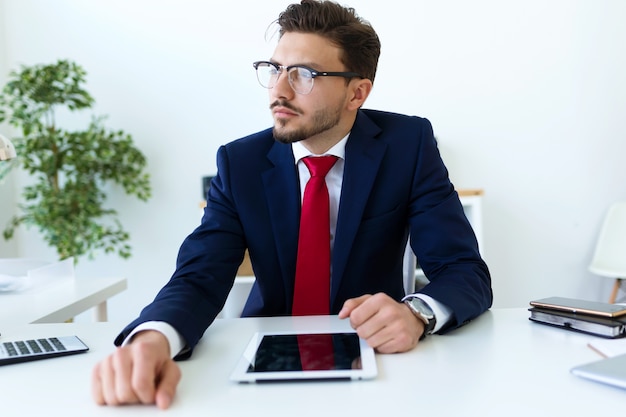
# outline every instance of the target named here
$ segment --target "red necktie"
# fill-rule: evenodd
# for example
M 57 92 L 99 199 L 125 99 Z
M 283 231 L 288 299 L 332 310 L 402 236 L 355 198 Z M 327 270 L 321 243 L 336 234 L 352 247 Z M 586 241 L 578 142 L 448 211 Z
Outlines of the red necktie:
M 325 177 L 337 160 L 336 156 L 324 156 L 320 157 L 305 157 L 303 161 L 311 173 L 311 177 L 305 187 L 301 213 L 298 247 L 292 315 L 298 316 L 307 315 L 328 315 L 330 310 L 330 220 L 329 197 Z

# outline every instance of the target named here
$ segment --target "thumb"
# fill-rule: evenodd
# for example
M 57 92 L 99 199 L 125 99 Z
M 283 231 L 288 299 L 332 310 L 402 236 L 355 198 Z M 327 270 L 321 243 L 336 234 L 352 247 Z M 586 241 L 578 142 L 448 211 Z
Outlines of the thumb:
M 156 405 L 161 409 L 168 409 L 172 402 L 176 391 L 176 388 L 181 378 L 181 372 L 179 366 L 172 360 L 170 360 L 165 363 L 161 373 L 161 377 L 156 388 L 155 399 Z
M 369 298 L 372 296 L 367 294 L 359 297 L 354 298 L 346 300 L 340 311 L 338 315 L 340 319 L 344 319 L 350 316 L 351 312 L 359 306 Z

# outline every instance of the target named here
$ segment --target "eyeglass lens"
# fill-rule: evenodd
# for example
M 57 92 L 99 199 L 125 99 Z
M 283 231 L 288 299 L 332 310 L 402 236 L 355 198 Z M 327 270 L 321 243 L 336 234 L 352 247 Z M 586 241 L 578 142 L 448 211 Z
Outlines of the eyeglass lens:
M 293 90 L 301 94 L 308 94 L 312 89 L 314 81 L 313 74 L 307 68 L 299 67 L 292 67 L 287 71 L 288 81 Z M 256 70 L 259 83 L 264 87 L 270 89 L 275 86 L 280 75 L 284 70 L 284 68 L 275 66 L 270 63 L 259 63 Z

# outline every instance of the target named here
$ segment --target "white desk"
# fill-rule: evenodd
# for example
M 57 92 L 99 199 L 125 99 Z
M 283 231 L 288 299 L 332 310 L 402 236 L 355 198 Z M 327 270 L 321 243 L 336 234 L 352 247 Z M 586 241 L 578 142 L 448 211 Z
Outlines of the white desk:
M 448 335 L 429 337 L 414 350 L 405 354 L 377 355 L 380 376 L 371 381 L 282 383 L 241 385 L 229 382 L 228 378 L 241 352 L 254 332 L 260 330 L 276 330 L 306 326 L 313 328 L 347 327 L 347 323 L 333 318 L 218 319 L 207 332 L 190 360 L 179 363 L 184 374 L 175 401 L 166 416 L 272 416 L 397 416 L 408 415 L 437 417 L 460 416 L 607 416 L 620 411 L 626 403 L 626 391 L 580 379 L 568 373 L 572 366 L 598 359 L 598 355 L 586 346 L 591 337 L 531 323 L 526 309 L 498 309 L 486 313 L 474 322 Z M 90 372 L 95 363 L 113 350 L 112 340 L 122 326 L 109 323 L 34 324 L 2 329 L 2 340 L 71 334 L 78 334 L 92 349 L 88 354 L 0 367 L 0 393 L 3 415 L 44 415 L 121 416 L 166 415 L 152 406 L 100 407 L 92 403 L 90 392 Z M 408 412 L 406 407 L 415 407 L 415 412 Z
M 23 292 L 7 293 L 0 293 L 0 325 L 7 325 L 11 323 L 25 324 L 30 323 L 54 323 L 63 322 L 91 308 L 95 308 L 94 317 L 96 321 L 107 321 L 107 299 L 127 289 L 127 278 L 89 278 L 79 279 L 65 279 L 45 285 L 40 288 L 32 288 Z

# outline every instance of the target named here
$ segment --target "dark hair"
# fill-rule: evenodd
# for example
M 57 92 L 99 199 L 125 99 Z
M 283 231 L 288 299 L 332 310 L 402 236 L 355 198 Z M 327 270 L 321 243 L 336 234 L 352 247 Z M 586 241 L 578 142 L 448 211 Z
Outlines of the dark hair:
M 380 40 L 370 23 L 359 17 L 353 8 L 348 8 L 331 1 L 302 0 L 300 4 L 291 4 L 279 16 L 277 22 L 280 28 L 279 37 L 288 32 L 314 33 L 328 39 L 343 51 L 341 58 L 342 63 L 346 66 L 347 71 L 355 72 L 374 82 L 380 51 Z

